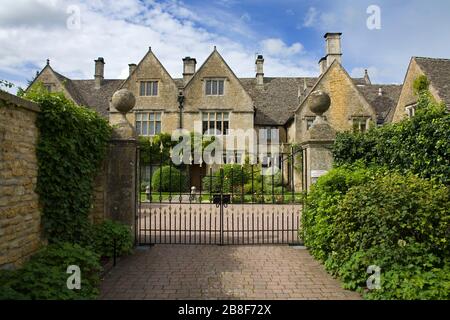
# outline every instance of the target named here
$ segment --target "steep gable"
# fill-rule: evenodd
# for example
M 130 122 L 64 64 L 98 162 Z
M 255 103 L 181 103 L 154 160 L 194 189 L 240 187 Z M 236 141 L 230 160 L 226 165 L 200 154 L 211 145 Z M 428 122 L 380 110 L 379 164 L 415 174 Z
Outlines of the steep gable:
M 229 110 L 235 112 L 253 112 L 253 100 L 245 89 L 242 84 L 220 54 L 215 49 L 185 86 L 184 93 L 187 98 L 185 102 L 185 112 L 197 112 L 204 109 L 215 110 Z M 205 95 L 205 83 L 207 79 L 224 79 L 224 95 L 220 96 L 209 96 Z
M 310 92 L 321 90 L 329 94 L 331 99 L 331 105 L 328 111 L 324 114 L 331 125 L 336 131 L 344 131 L 352 129 L 352 119 L 358 117 L 371 119 L 375 122 L 377 117 L 375 111 L 367 101 L 358 89 L 354 81 L 337 61 L 334 61 L 330 67 L 326 71 L 318 80 L 315 85 L 311 88 Z M 298 138 L 300 142 L 306 132 L 306 127 L 305 118 L 315 116 L 309 109 L 308 105 L 310 94 L 308 94 L 305 99 L 301 102 L 299 107 L 296 111 L 296 132 L 301 135 Z
M 158 59 L 151 49 L 150 50 L 139 63 L 136 68 L 120 87 L 120 89 L 125 88 L 134 93 L 136 97 L 136 110 L 145 109 L 159 110 L 172 111 L 176 111 L 178 106 L 177 97 L 179 90 L 176 83 Z M 158 96 L 140 96 L 140 81 L 158 81 Z

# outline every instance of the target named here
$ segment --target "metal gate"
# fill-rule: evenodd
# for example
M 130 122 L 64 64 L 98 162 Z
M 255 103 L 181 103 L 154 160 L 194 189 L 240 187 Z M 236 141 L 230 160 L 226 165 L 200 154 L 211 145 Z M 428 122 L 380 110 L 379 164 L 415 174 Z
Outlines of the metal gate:
M 153 155 L 149 155 L 148 166 L 140 162 L 138 194 L 138 207 L 136 221 L 136 236 L 138 245 L 167 244 L 249 245 L 266 244 L 299 244 L 298 233 L 302 203 L 302 195 L 295 187 L 295 170 L 301 170 L 302 160 L 296 157 L 302 157 L 302 152 L 291 152 L 281 154 L 275 159 L 268 157 L 267 161 L 254 164 L 224 164 L 214 168 L 205 164 L 176 166 L 161 154 L 156 156 L 158 161 L 151 161 Z M 275 170 L 274 162 L 279 164 L 277 173 L 262 175 L 265 170 Z M 272 169 L 266 169 L 269 163 Z

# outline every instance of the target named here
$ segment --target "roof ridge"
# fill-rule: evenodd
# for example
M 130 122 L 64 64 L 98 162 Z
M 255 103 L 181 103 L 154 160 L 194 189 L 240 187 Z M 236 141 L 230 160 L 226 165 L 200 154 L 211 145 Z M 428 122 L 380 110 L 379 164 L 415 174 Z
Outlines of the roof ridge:
M 418 59 L 434 60 L 439 60 L 450 61 L 450 58 L 439 58 L 427 57 L 417 56 L 413 56 L 413 58 Z

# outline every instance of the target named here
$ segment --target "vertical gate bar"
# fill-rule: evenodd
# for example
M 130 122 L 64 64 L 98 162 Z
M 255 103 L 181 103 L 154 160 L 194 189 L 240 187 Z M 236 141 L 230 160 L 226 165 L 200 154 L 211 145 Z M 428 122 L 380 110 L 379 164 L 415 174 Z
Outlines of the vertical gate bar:
M 167 243 L 167 212 L 168 211 L 164 210 L 164 243 Z
M 274 167 L 274 163 L 273 163 L 275 158 L 272 156 L 271 162 L 272 166 L 272 204 L 276 203 L 275 202 L 275 197 L 274 180 L 274 173 L 275 175 Z
M 187 219 L 186 215 L 186 211 L 184 210 L 183 214 L 184 212 L 184 244 L 187 244 L 187 229 L 186 227 L 187 223 L 186 219 Z
M 172 197 L 172 162 L 169 158 L 169 203 L 171 203 Z
M 251 167 L 251 177 L 252 175 L 251 182 L 251 189 L 252 205 L 255 201 L 254 196 L 254 164 L 252 164 Z
M 179 210 L 179 243 L 182 244 L 182 218 L 181 205 L 180 203 Z
M 259 232 L 259 210 L 257 210 L 257 218 L 256 216 L 257 222 L 256 237 L 256 243 L 259 244 L 260 233 Z
M 284 206 L 284 167 L 283 162 L 284 164 L 283 158 L 284 154 L 282 149 L 281 157 L 280 158 L 281 176 L 281 188 L 282 186 L 281 193 L 281 197 L 282 201 L 281 201 Z
M 223 166 L 221 166 L 220 171 L 220 177 L 221 181 L 220 186 L 221 186 L 220 191 L 220 200 L 221 198 L 220 205 L 220 243 L 221 245 L 225 244 L 223 242 L 223 189 L 224 177 L 224 173 Z M 223 159 L 223 156 L 222 157 Z
M 174 242 L 176 245 L 177 241 L 176 227 L 177 225 L 177 217 L 176 212 L 175 210 L 174 219 Z
M 250 217 L 248 213 L 248 210 L 247 213 L 247 244 L 251 243 L 250 242 Z
M 285 231 L 284 226 L 284 208 L 282 211 L 282 226 L 281 228 L 282 232 L 281 230 L 282 236 L 282 242 L 280 242 L 284 244 L 284 229 Z
M 272 244 L 276 243 L 275 242 L 274 233 L 275 228 L 274 221 L 274 209 L 273 207 L 272 214 Z
M 279 222 L 279 210 L 277 210 L 277 243 L 280 243 L 280 238 L 279 231 L 280 233 Z M 281 208 L 282 211 L 283 209 L 284 204 Z
M 252 211 L 252 244 L 254 244 L 254 211 Z

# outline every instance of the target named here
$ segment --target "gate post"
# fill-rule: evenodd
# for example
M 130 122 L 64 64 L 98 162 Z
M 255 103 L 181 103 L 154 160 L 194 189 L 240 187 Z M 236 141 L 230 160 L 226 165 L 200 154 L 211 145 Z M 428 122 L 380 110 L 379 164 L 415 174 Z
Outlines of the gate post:
M 137 166 L 138 166 L 137 151 L 137 142 L 135 130 L 126 117 L 126 114 L 135 106 L 135 96 L 129 91 L 124 89 L 116 92 L 113 96 L 111 103 L 111 107 L 120 112 L 110 116 L 110 121 L 113 126 L 113 132 L 110 144 L 108 161 L 107 165 L 105 214 L 108 218 L 118 221 L 130 226 L 132 233 L 135 234 L 136 206 Z
M 309 105 L 312 112 L 316 114 L 316 117 L 311 127 L 307 133 L 305 139 L 301 144 L 304 151 L 303 175 L 305 190 L 308 191 L 311 185 L 315 183 L 320 176 L 328 172 L 332 167 L 333 161 L 333 157 L 331 149 L 336 137 L 336 132 L 325 119 L 322 115 L 330 108 L 331 100 L 327 93 L 326 93 L 319 90 L 311 93 L 311 101 Z

